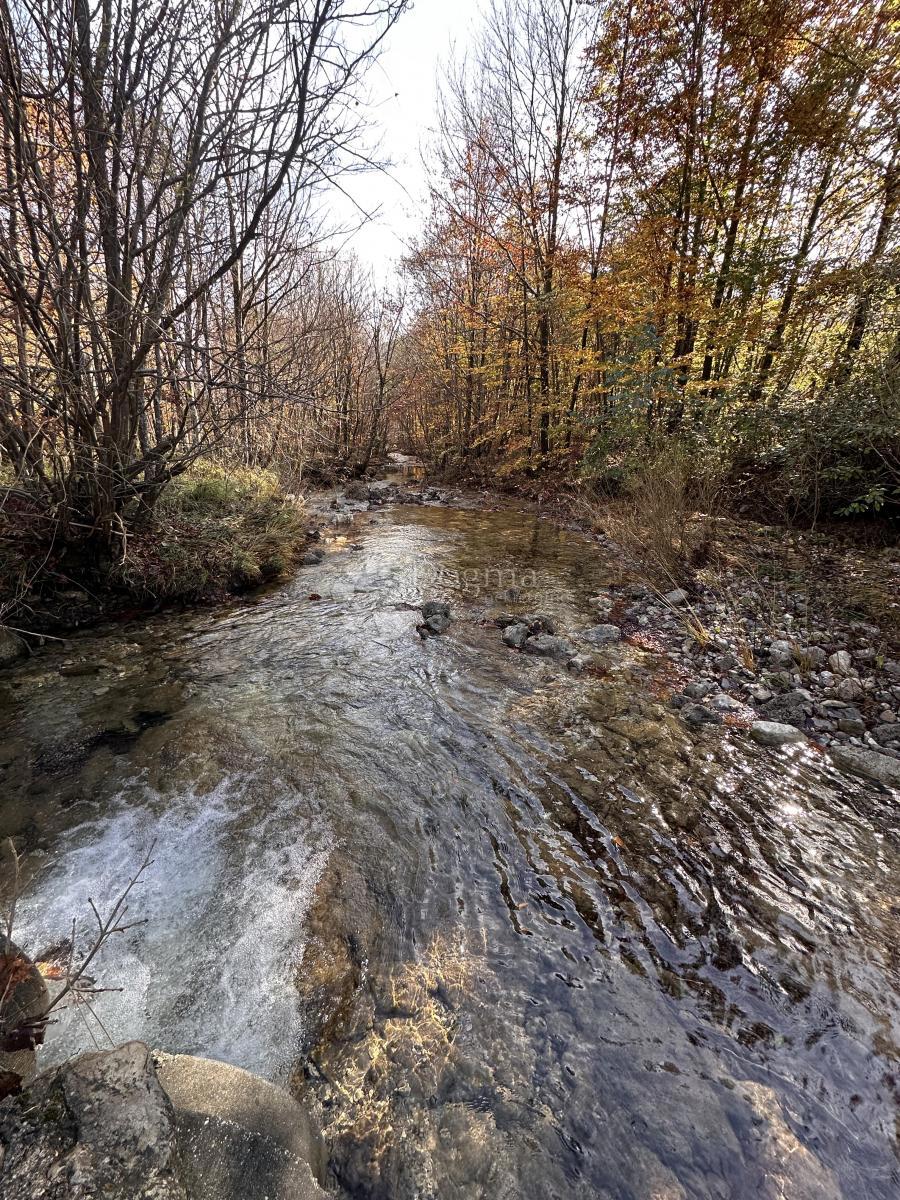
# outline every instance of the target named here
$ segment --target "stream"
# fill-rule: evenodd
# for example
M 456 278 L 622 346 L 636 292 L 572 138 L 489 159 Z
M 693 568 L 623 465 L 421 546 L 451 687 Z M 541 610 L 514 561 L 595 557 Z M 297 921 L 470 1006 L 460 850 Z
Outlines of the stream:
M 548 613 L 567 636 L 596 622 L 588 598 L 621 580 L 591 541 L 514 507 L 462 507 L 398 505 L 363 513 L 323 544 L 325 558 L 277 588 L 214 612 L 170 613 L 79 634 L 0 678 L 0 832 L 24 848 L 15 938 L 38 958 L 61 956 L 75 920 L 77 947 L 90 941 L 90 897 L 103 914 L 152 848 L 152 861 L 130 895 L 127 922 L 91 968 L 102 991 L 51 1026 L 41 1063 L 135 1036 L 165 1050 L 222 1058 L 288 1087 L 314 1114 L 328 1146 L 331 1185 L 338 1194 L 382 1200 L 491 1200 L 896 1199 L 900 1192 L 900 836 L 896 794 L 840 775 L 815 747 L 757 748 L 740 729 L 688 730 L 668 706 L 662 656 L 624 643 L 606 652 L 597 671 L 575 677 L 562 666 L 507 649 L 490 615 L 505 610 Z M 430 596 L 449 601 L 454 620 L 445 636 L 420 639 L 417 606 Z

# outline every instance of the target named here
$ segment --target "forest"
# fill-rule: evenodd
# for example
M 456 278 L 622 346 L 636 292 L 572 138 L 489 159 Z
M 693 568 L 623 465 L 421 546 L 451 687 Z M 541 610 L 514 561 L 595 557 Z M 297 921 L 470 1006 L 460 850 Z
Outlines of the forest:
M 889 2 L 654 0 L 495 0 L 476 39 L 444 69 L 438 125 L 426 148 L 430 197 L 397 276 L 374 279 L 330 220 L 329 190 L 376 160 L 365 103 L 366 75 L 406 0 L 243 0 L 224 9 L 216 5 L 41 0 L 2 9 L 0 53 L 0 528 L 6 592 L 27 590 L 46 558 L 123 563 L 131 536 L 153 527 L 172 483 L 198 472 L 263 471 L 290 493 L 315 480 L 363 475 L 388 447 L 419 454 L 439 476 L 637 496 L 660 462 L 694 491 L 787 523 L 895 515 L 900 495 L 900 334 L 897 221 L 900 186 L 900 59 L 897 9 Z

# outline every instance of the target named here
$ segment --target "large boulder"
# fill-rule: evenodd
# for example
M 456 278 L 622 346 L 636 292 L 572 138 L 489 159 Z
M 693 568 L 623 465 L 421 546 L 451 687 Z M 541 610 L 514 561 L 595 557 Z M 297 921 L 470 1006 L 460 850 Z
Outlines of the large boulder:
M 111 1051 L 86 1054 L 38 1077 L 28 1088 L 0 1103 L 0 1194 L 6 1200 L 166 1200 L 189 1200 L 181 1176 L 173 1107 L 158 1081 L 147 1045 L 131 1041 Z
M 0 1103 L 0 1196 L 5 1200 L 323 1200 L 325 1194 L 316 1179 L 325 1173 L 325 1154 L 319 1133 L 297 1102 L 279 1088 L 233 1066 L 190 1056 L 154 1054 L 141 1042 L 131 1042 L 107 1052 L 86 1054 L 38 1077 L 28 1088 Z

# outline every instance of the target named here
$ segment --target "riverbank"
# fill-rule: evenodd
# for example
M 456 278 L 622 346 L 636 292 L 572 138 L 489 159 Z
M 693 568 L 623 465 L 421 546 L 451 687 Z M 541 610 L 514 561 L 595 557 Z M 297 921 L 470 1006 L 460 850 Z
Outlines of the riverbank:
M 589 535 L 606 561 L 616 563 L 622 582 L 594 598 L 598 622 L 611 627 L 627 642 L 660 655 L 658 693 L 680 711 L 688 724 L 729 724 L 749 728 L 757 722 L 779 727 L 757 730 L 755 736 L 775 745 L 806 737 L 819 747 L 846 747 L 846 768 L 897 787 L 900 776 L 900 549 L 886 524 L 835 524 L 815 530 L 792 529 L 718 511 L 696 511 L 676 480 L 659 478 L 648 496 L 599 498 L 588 489 L 549 486 L 545 480 L 512 480 L 502 493 L 504 502 L 532 507 L 559 526 Z M 487 508 L 496 503 L 498 491 L 483 489 L 478 493 Z
M 28 645 L 32 635 L 58 635 L 105 620 L 129 617 L 169 606 L 215 604 L 286 574 L 309 548 L 308 524 L 302 500 L 286 494 L 275 476 L 263 470 L 235 469 L 199 462 L 165 490 L 150 521 L 127 536 L 116 561 L 106 565 L 80 550 L 29 540 L 21 533 L 26 524 L 8 516 L 0 538 L 0 621 Z M 6 653 L 11 656 L 15 645 L 8 637 Z

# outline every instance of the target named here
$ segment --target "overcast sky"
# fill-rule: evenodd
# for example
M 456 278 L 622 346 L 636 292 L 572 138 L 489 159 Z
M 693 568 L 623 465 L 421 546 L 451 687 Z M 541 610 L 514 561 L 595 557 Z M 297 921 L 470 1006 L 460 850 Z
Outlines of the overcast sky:
M 420 228 L 427 185 L 420 152 L 435 124 L 437 89 L 440 72 L 455 48 L 462 55 L 480 23 L 481 0 L 417 0 L 388 34 L 378 64 L 373 68 L 369 83 L 375 103 L 373 112 L 381 137 L 381 154 L 395 163 L 388 175 L 372 172 L 345 180 L 347 189 L 367 211 L 381 210 L 379 215 L 348 240 L 363 264 L 370 266 L 377 277 L 390 271 L 391 264 L 405 252 L 406 241 Z M 354 210 L 351 204 L 343 200 L 337 207 L 341 221 L 346 222 Z

